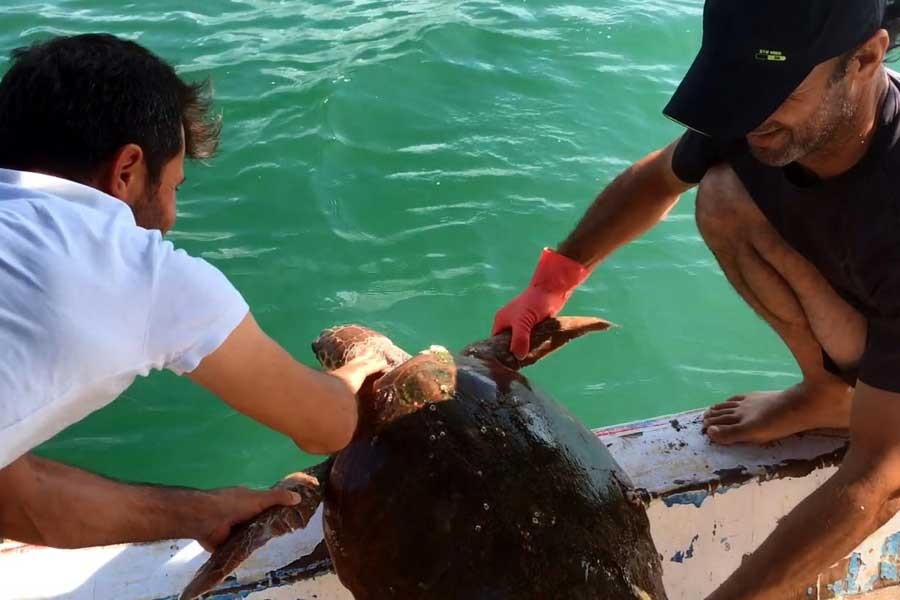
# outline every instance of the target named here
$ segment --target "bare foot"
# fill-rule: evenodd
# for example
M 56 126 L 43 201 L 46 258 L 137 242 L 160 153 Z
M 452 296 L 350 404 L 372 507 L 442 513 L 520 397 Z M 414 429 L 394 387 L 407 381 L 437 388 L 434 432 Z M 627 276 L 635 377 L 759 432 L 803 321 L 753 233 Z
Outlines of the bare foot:
M 802 382 L 784 391 L 778 392 L 758 392 L 734 397 L 707 410 L 704 416 L 704 428 L 712 441 L 724 445 L 743 443 L 763 444 L 784 438 L 799 432 L 820 428 L 849 428 L 852 389 L 836 378 L 824 381 L 813 383 Z

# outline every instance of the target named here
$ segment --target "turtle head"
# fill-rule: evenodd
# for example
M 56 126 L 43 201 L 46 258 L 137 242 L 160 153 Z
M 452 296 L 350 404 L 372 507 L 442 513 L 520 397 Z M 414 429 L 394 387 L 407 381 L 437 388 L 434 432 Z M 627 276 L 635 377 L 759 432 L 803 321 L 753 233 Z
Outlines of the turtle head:
M 381 355 L 388 364 L 389 368 L 393 369 L 409 359 L 410 355 L 398 347 L 387 337 L 373 330 L 357 325 L 345 325 L 324 330 L 312 345 L 312 349 L 321 365 L 328 370 L 333 370 L 341 367 L 358 357 L 373 353 Z
M 379 428 L 385 424 L 403 416 L 422 409 L 429 404 L 445 401 L 453 397 L 456 390 L 456 365 L 451 353 L 442 347 L 434 346 L 413 358 L 407 353 L 393 344 L 386 336 L 357 325 L 347 325 L 325 330 L 313 344 L 313 350 L 322 366 L 329 370 L 339 368 L 358 356 L 375 353 L 384 357 L 389 367 L 387 373 L 365 383 L 358 393 L 361 426 Z
M 323 367 L 330 370 L 339 368 L 359 356 L 375 352 L 384 357 L 390 367 L 387 373 L 366 383 L 359 391 L 360 426 L 377 430 L 394 420 L 422 409 L 426 405 L 451 399 L 456 391 L 456 364 L 450 352 L 439 346 L 433 346 L 414 358 L 396 346 L 386 336 L 358 325 L 345 325 L 325 330 L 313 344 L 313 350 Z
M 613 326 L 610 322 L 601 319 L 588 317 L 559 317 L 547 319 L 535 326 L 532 330 L 530 352 L 520 360 L 510 351 L 511 331 L 506 330 L 490 338 L 469 345 L 462 351 L 462 355 L 485 359 L 494 359 L 512 370 L 518 370 L 533 364 L 571 341 L 588 333 L 606 330 Z
M 457 383 L 457 365 L 451 353 L 443 347 L 432 346 L 374 382 L 371 419 L 376 430 L 397 419 L 424 409 L 429 406 L 449 400 L 455 396 Z

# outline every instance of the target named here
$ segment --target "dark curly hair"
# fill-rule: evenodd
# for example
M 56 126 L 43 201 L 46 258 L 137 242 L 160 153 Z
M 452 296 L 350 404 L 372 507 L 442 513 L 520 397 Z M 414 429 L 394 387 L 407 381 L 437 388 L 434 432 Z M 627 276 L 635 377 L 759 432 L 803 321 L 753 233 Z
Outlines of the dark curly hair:
M 97 176 L 101 168 L 123 145 L 134 143 L 142 148 L 151 180 L 158 180 L 164 164 L 176 156 L 182 148 L 181 133 L 183 126 L 186 156 L 199 159 L 211 157 L 217 150 L 221 120 L 211 114 L 211 96 L 209 82 L 187 83 L 181 80 L 170 65 L 138 44 L 106 34 L 86 34 L 56 38 L 12 51 L 12 64 L 0 83 L 0 168 L 44 171 L 85 183 Z

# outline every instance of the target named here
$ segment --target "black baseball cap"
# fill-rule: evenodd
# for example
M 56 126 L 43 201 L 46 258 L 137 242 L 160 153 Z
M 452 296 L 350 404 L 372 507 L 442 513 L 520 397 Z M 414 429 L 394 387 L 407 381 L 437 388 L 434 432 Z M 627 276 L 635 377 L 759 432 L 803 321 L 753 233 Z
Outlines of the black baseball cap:
M 886 0 L 705 0 L 702 46 L 694 62 L 663 112 L 666 116 L 698 132 L 721 139 L 741 138 L 764 122 L 789 96 L 817 65 L 851 50 L 866 41 L 882 26 Z

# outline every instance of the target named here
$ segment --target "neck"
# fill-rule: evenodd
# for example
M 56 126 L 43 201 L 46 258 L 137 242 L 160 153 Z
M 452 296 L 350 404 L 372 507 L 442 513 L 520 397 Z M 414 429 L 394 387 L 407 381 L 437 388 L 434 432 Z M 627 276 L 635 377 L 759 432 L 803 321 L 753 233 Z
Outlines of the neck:
M 849 170 L 863 159 L 869 150 L 877 128 L 877 123 L 889 84 L 887 74 L 883 73 L 878 79 L 876 84 L 870 86 L 861 99 L 859 104 L 861 108 L 853 119 L 844 127 L 822 148 L 799 160 L 798 163 L 821 179 L 833 178 Z

